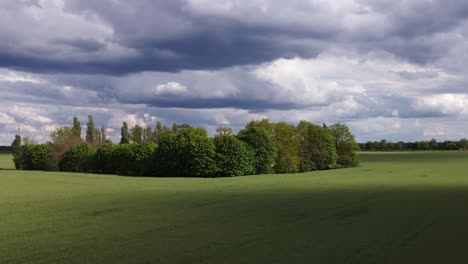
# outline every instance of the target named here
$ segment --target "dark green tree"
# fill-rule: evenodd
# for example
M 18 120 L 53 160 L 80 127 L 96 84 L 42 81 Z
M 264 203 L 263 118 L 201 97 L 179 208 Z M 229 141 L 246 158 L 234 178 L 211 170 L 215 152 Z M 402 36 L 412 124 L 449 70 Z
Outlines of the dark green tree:
M 249 125 L 238 133 L 237 138 L 244 142 L 252 148 L 254 154 L 254 158 L 255 174 L 262 174 L 273 173 L 273 169 L 275 156 L 275 150 L 270 134 L 263 128 L 259 126 Z
M 86 142 L 94 146 L 97 142 L 96 141 L 97 136 L 96 135 L 96 129 L 92 115 L 88 115 L 88 119 L 86 133 Z
M 95 155 L 93 165 L 94 163 L 94 172 L 98 173 L 111 174 L 117 174 L 117 169 L 119 165 L 119 160 L 116 159 L 115 154 L 116 149 L 120 146 L 110 142 L 104 144 L 97 150 Z
M 216 168 L 214 160 L 215 154 L 215 148 L 212 139 L 208 137 L 206 130 L 199 128 L 186 127 L 177 129 L 171 133 L 166 134 L 161 140 L 155 152 L 153 161 L 155 165 L 154 171 L 154 175 L 161 176 L 180 176 L 203 177 L 210 177 L 214 176 L 216 172 Z
M 121 128 L 121 137 L 120 144 L 129 144 L 131 139 L 131 136 L 129 131 L 128 124 L 125 122 L 123 122 L 123 124 Z
M 101 145 L 105 144 L 107 142 L 107 138 L 106 131 L 104 126 L 101 126 L 101 130 L 100 133 L 101 137 L 100 142 L 101 140 Z
M 82 130 L 80 122 L 77 117 L 74 117 L 73 120 L 73 126 L 72 128 L 73 136 L 81 138 L 81 132 Z
M 47 167 L 47 162 L 50 152 L 51 148 L 50 144 L 27 144 L 23 146 L 24 148 L 24 160 L 22 165 L 22 169 L 29 170 L 46 170 L 48 166 Z
M 337 155 L 333 136 L 329 130 L 321 126 L 315 125 L 306 121 L 301 121 L 297 127 L 299 139 L 299 155 L 301 159 L 300 166 L 301 171 L 321 170 L 335 168 L 336 166 Z
M 12 146 L 13 160 L 16 169 L 21 169 L 21 166 L 23 162 L 23 157 L 22 140 L 20 135 L 15 135 L 15 138 L 11 145 Z
M 135 125 L 130 131 L 131 139 L 133 143 L 136 143 L 141 144 L 143 141 L 143 128 L 141 126 L 137 125 Z
M 253 174 L 255 170 L 254 165 L 254 158 L 252 149 L 245 143 L 241 141 L 231 134 L 226 135 L 217 135 L 214 139 L 215 150 L 216 152 L 215 158 L 217 171 L 215 176 L 225 177 L 229 177 L 236 176 Z M 222 131 L 226 132 L 225 130 Z

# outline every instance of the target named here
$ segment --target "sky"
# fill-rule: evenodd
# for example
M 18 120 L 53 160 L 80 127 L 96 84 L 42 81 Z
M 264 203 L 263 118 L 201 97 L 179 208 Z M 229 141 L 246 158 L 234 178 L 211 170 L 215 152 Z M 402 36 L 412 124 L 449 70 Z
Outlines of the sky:
M 19 125 L 23 136 L 30 136 L 39 142 L 47 141 L 51 132 L 59 126 L 71 125 L 73 116 L 78 116 L 85 127 L 88 113 L 93 115 L 96 124 L 105 126 L 111 139 L 118 142 L 122 122 L 127 121 L 129 125 L 154 126 L 158 120 L 170 127 L 173 122 L 186 123 L 205 128 L 212 134 L 218 126 L 228 126 L 237 131 L 250 121 L 264 118 L 295 123 L 304 120 L 319 124 L 346 123 L 360 142 L 382 139 L 412 141 L 435 138 L 439 140 L 457 140 L 468 136 L 468 16 L 468 2 L 456 0 L 288 0 L 99 0 L 0 0 L 0 145 L 10 145 Z

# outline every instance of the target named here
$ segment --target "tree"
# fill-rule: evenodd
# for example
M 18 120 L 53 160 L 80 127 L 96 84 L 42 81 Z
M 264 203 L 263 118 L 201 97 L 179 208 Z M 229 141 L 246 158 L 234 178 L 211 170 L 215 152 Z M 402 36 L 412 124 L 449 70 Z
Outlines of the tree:
M 337 164 L 341 167 L 346 167 L 355 166 L 359 165 L 359 160 L 358 156 L 356 152 L 359 148 L 358 144 L 357 144 L 354 136 L 346 125 L 341 123 L 337 123 L 329 127 L 329 129 L 334 138 L 336 148 L 337 156 Z
M 300 160 L 299 153 L 299 139 L 297 135 L 296 127 L 294 125 L 284 122 L 280 122 L 275 124 L 273 129 L 274 133 L 274 137 L 273 139 L 276 150 L 275 163 L 274 169 L 276 173 L 293 173 L 299 171 Z
M 88 119 L 86 133 L 86 142 L 94 146 L 96 143 L 96 137 L 97 139 L 96 132 L 98 130 L 96 130 L 93 118 L 91 115 L 88 115 Z
M 76 137 L 81 138 L 81 132 L 82 130 L 81 125 L 77 117 L 74 117 L 73 120 L 73 128 L 72 126 L 73 135 Z
M 210 177 L 215 175 L 216 169 L 214 160 L 215 154 L 215 147 L 212 140 L 208 136 L 206 130 L 199 128 L 186 127 L 184 128 L 178 128 L 174 131 L 165 135 L 161 140 L 155 152 L 153 162 L 155 166 L 153 174 L 157 176 L 180 176 L 203 177 Z
M 301 171 L 305 171 L 329 169 L 336 167 L 336 160 L 337 158 L 335 145 L 333 136 L 329 130 L 306 121 L 301 121 L 297 127 L 299 139 L 299 154 L 301 159 L 300 166 Z
M 227 127 L 218 127 L 217 131 L 217 135 L 220 136 L 230 136 L 234 134 L 231 128 Z
M 76 131 L 71 127 L 61 127 L 52 132 L 50 136 L 51 138 L 51 147 L 50 154 L 48 158 L 48 169 L 53 170 L 59 170 L 59 163 L 62 158 L 64 153 L 71 149 L 74 146 L 78 145 L 82 143 L 81 137 L 76 136 Z
M 215 158 L 217 171 L 215 176 L 228 177 L 253 174 L 255 170 L 254 165 L 254 159 L 253 152 L 249 146 L 235 137 L 231 134 L 226 135 L 218 135 L 213 139 L 216 153 Z
M 128 124 L 125 122 L 123 122 L 123 124 L 121 128 L 121 137 L 120 144 L 126 144 L 130 143 L 130 137 L 131 139 L 130 133 L 128 128 Z
M 265 119 L 267 118 L 260 120 L 253 120 L 249 122 L 246 126 L 246 128 L 251 127 L 256 127 L 263 128 L 273 139 L 274 129 L 274 123 L 270 122 L 269 119 Z
M 143 130 L 142 137 L 142 142 L 156 142 L 156 132 L 155 134 L 150 126 L 148 126 Z
M 15 138 L 11 145 L 12 146 L 13 160 L 16 169 L 21 169 L 21 166 L 23 162 L 23 157 L 22 140 L 20 135 L 15 135 Z
M 101 138 L 101 145 L 105 144 L 107 140 L 106 131 L 104 126 L 101 126 L 101 134 L 100 132 Z
M 175 132 L 169 128 L 165 127 L 167 126 L 162 126 L 161 122 L 159 121 L 158 120 L 156 128 L 153 132 L 154 136 L 153 137 L 155 142 L 159 144 L 164 136 L 168 134 Z
M 468 147 L 468 140 L 464 138 L 465 139 L 462 139 L 458 142 L 457 147 L 460 149 L 467 149 Z
M 141 144 L 143 141 L 143 129 L 141 126 L 137 125 L 135 125 L 130 131 L 130 137 L 133 143 L 136 143 Z
M 269 133 L 265 129 L 258 126 L 252 125 L 248 126 L 244 129 L 238 133 L 237 138 L 244 142 L 252 148 L 254 155 L 254 165 L 256 174 L 262 174 L 273 173 L 274 159 L 275 155 L 275 151 L 271 137 Z

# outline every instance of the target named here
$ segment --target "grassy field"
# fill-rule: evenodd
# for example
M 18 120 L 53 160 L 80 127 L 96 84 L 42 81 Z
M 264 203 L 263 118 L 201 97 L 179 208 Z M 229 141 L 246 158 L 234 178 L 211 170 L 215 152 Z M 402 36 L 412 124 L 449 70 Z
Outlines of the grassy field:
M 13 169 L 14 167 L 14 166 L 12 159 L 12 154 L 0 153 L 0 169 Z
M 287 175 L 269 175 L 214 179 L 166 178 L 136 178 L 101 175 L 0 170 L 0 263 L 341 263 L 464 263 L 468 257 L 468 152 L 409 152 L 405 153 L 362 153 L 362 166 L 357 168 Z M 0 166 L 13 167 L 4 156 L 0 156 Z

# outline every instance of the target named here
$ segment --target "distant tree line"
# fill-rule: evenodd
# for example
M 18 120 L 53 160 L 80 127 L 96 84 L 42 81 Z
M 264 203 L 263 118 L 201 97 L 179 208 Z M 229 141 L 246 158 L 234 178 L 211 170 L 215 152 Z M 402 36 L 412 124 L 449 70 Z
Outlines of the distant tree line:
M 401 141 L 397 142 L 393 142 L 385 140 L 377 141 L 370 141 L 366 143 L 359 143 L 360 149 L 364 151 L 367 150 L 380 150 L 384 151 L 399 150 L 418 150 L 422 151 L 433 150 L 468 150 L 468 139 L 462 139 L 459 141 L 446 141 L 440 142 L 435 139 L 432 139 L 428 141 L 405 142 Z
M 10 146 L 0 146 L 0 153 L 11 153 L 12 151 L 12 147 Z
M 121 128 L 121 138 L 119 144 L 115 144 L 108 140 L 104 126 L 97 129 L 92 116 L 88 116 L 84 141 L 81 136 L 81 124 L 75 116 L 72 127 L 61 127 L 52 132 L 50 142 L 43 144 L 37 144 L 29 139 L 16 136 L 12 144 L 13 159 L 17 169 L 32 170 L 55 170 L 74 172 L 88 172 L 110 174 L 152 176 L 224 177 L 255 174 L 290 173 L 357 166 L 360 162 L 356 153 L 359 147 L 353 135 L 345 124 L 338 123 L 328 127 L 316 125 L 302 120 L 297 126 L 284 122 L 273 123 L 266 119 L 250 122 L 236 135 L 229 127 L 220 127 L 214 137 L 210 137 L 205 129 L 193 127 L 187 124 L 174 124 L 170 129 L 158 122 L 155 128 L 136 125 L 130 128 L 125 121 Z

